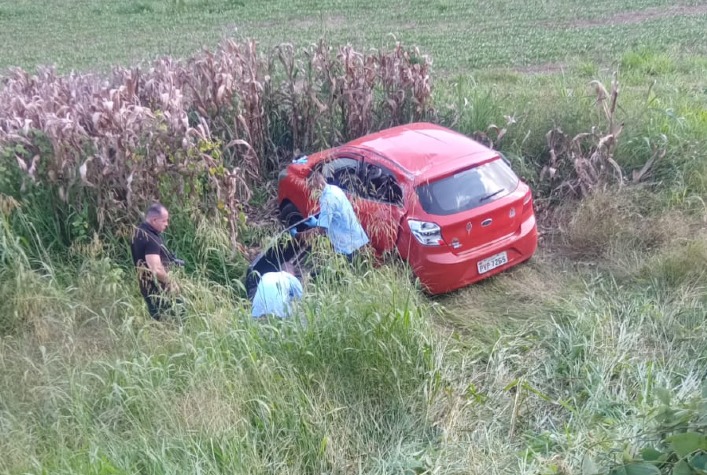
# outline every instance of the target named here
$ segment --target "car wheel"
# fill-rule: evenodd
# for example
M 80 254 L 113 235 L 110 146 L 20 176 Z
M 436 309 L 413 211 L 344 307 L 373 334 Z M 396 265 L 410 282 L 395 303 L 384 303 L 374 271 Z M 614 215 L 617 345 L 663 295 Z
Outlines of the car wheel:
M 283 206 L 280 212 L 280 219 L 283 224 L 288 228 L 292 226 L 296 223 L 303 220 L 303 216 L 299 211 L 294 204 L 288 203 L 284 206 Z M 301 224 L 297 226 L 297 231 L 303 231 L 307 229 L 306 225 Z

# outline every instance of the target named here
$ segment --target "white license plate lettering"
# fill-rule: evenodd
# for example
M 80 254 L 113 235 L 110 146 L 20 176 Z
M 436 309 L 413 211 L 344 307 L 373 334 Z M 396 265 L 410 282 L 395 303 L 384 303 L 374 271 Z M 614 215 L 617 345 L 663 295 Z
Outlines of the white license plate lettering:
M 508 262 L 507 251 L 502 252 L 482 260 L 477 263 L 477 267 L 479 274 L 482 274 L 507 263 Z

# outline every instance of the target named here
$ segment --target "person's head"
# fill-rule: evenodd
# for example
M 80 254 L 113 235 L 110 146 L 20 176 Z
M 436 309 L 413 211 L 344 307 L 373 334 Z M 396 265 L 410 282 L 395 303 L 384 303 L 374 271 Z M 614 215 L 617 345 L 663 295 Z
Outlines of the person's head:
M 145 220 L 152 228 L 161 233 L 169 226 L 169 214 L 166 208 L 162 204 L 155 202 L 149 206 L 145 214 Z
M 309 176 L 308 182 L 309 186 L 312 191 L 319 191 L 323 190 L 327 183 L 325 178 L 321 171 L 314 171 L 310 177 Z

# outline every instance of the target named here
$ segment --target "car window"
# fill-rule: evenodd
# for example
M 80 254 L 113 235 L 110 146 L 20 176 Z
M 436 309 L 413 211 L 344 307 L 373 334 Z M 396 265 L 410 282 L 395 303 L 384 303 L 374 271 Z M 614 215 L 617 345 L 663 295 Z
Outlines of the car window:
M 465 169 L 445 178 L 418 186 L 416 190 L 423 208 L 427 213 L 437 215 L 448 215 L 467 210 L 489 203 L 505 196 L 516 189 L 519 179 L 505 161 L 501 159 L 497 159 L 476 167 Z
M 402 206 L 403 196 L 402 190 L 394 174 L 386 168 L 373 164 L 365 164 L 365 192 L 364 197 L 375 200 Z
M 363 193 L 363 182 L 360 175 L 360 161 L 352 158 L 338 158 L 333 160 L 325 162 L 322 166 L 320 170 L 328 183 L 337 186 L 343 190 L 360 195 Z

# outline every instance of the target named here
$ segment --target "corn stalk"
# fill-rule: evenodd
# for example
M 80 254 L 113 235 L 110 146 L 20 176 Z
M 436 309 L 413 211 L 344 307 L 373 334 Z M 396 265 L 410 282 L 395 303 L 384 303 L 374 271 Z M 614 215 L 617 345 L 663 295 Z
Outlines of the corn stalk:
M 398 42 L 392 50 L 360 53 L 349 46 L 334 48 L 322 42 L 299 51 L 290 45 L 281 45 L 265 56 L 258 52 L 256 41 L 225 40 L 214 52 L 205 50 L 183 62 L 169 57 L 158 58 L 147 70 L 115 68 L 109 78 L 88 74 L 59 75 L 51 68 L 40 69 L 35 75 L 19 69 L 9 72 L 0 91 L 0 139 L 2 170 L 11 169 L 21 177 L 20 196 L 31 187 L 53 192 L 56 214 L 69 207 L 78 212 L 89 211 L 98 230 L 132 225 L 140 209 L 155 198 L 178 205 L 196 205 L 203 213 L 227 217 L 230 224 L 233 243 L 237 247 L 239 214 L 248 206 L 252 189 L 280 167 L 280 160 L 296 150 L 311 151 L 361 135 L 375 129 L 424 118 L 432 111 L 430 103 L 429 61 L 415 49 L 405 49 Z

